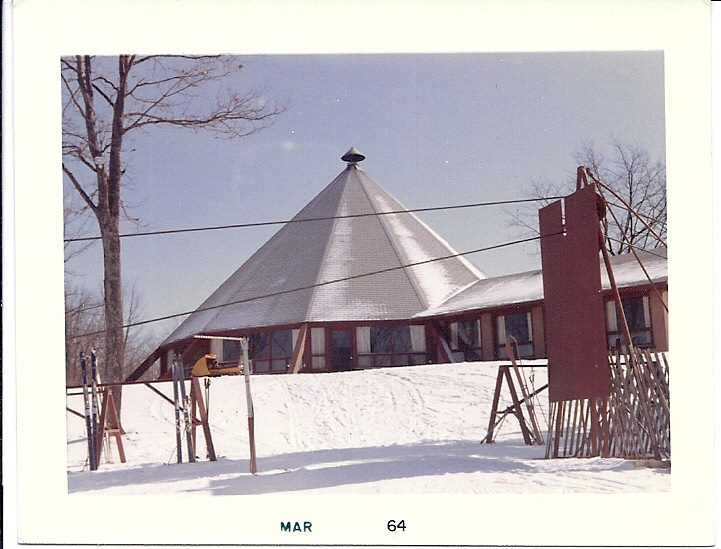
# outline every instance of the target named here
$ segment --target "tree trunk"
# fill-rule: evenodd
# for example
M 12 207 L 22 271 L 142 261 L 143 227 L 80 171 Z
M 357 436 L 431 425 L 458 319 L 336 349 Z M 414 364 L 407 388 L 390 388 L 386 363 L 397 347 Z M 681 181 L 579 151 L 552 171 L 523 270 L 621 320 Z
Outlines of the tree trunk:
M 121 280 L 121 261 L 120 252 L 119 221 L 118 217 L 111 215 L 106 216 L 105 222 L 100 223 L 103 249 L 104 273 L 105 342 L 106 353 L 103 382 L 122 382 L 124 378 L 123 366 L 124 362 L 124 340 Z M 121 413 L 122 397 L 121 387 L 115 387 L 113 393 L 119 417 Z

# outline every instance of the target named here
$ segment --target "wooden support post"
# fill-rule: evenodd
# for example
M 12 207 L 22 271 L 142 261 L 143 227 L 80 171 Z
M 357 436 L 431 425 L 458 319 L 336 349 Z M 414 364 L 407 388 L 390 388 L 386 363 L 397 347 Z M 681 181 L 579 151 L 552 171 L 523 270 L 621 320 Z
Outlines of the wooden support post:
M 493 434 L 495 427 L 495 421 L 498 410 L 498 406 L 503 378 L 502 365 L 498 371 L 494 393 L 487 435 L 485 439 L 485 443 L 493 443 Z
M 431 324 L 434 335 L 439 356 L 438 357 L 438 362 L 447 362 L 451 363 L 455 362 L 453 354 L 448 343 L 442 333 L 440 326 L 437 322 Z
M 523 397 L 522 402 L 525 402 L 534 436 L 536 444 L 543 445 L 544 441 L 538 425 L 532 400 L 529 396 L 526 385 L 517 364 L 517 358 L 520 358 L 520 353 L 517 353 L 518 345 L 516 338 L 512 336 L 506 339 L 505 345 L 507 353 L 510 360 Z
M 305 354 L 305 350 L 308 337 L 308 324 L 306 323 L 301 326 L 293 353 L 292 360 L 290 366 L 290 373 L 296 374 L 301 371 Z
M 528 445 L 532 445 L 531 435 L 525 422 L 521 407 L 508 366 L 503 368 L 504 372 L 511 396 L 514 407 L 514 412 L 519 422 L 524 441 Z
M 196 442 L 196 429 L 199 424 L 202 427 L 207 449 L 207 454 L 210 461 L 217 461 L 209 425 L 209 420 L 208 413 L 198 378 L 192 375 L 191 380 L 191 389 L 190 393 L 191 401 L 192 434 L 193 448 L 197 449 Z M 197 408 L 200 419 L 196 418 L 196 408 Z
M 114 436 L 115 438 L 121 463 L 125 463 L 126 461 L 122 439 L 122 433 L 117 409 L 114 401 L 112 389 L 108 387 L 101 390 L 102 397 L 101 404 L 101 411 L 98 426 L 96 449 L 96 463 L 100 462 L 103 446 L 103 441 L 106 436 Z
M 251 474 L 257 473 L 256 452 L 254 430 L 254 410 L 251 393 L 249 372 L 250 368 L 249 353 L 249 343 L 247 338 L 242 338 L 240 342 L 242 350 L 243 369 L 245 381 L 248 421 L 249 445 L 250 454 L 249 467 Z

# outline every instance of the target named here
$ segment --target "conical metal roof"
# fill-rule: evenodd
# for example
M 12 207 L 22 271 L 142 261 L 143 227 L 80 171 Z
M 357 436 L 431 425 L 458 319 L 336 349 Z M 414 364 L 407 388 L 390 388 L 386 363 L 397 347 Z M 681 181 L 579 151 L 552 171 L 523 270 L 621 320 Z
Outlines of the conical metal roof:
M 198 309 L 213 307 L 269 294 L 286 293 L 193 313 L 169 336 L 164 345 L 202 333 L 216 333 L 229 330 L 295 324 L 310 321 L 353 321 L 407 319 L 442 302 L 485 276 L 463 257 L 458 257 L 296 291 L 290 290 L 409 264 L 455 253 L 449 245 L 412 213 L 356 217 L 286 224 L 217 289 Z M 405 209 L 398 201 L 380 187 L 360 168 L 352 163 L 297 214 L 294 220 L 396 211 Z

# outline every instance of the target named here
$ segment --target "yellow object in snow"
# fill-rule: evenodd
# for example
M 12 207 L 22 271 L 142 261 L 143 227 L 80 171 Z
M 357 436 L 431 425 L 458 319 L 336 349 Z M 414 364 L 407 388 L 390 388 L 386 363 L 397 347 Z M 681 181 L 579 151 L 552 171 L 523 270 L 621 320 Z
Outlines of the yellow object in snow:
M 217 355 L 213 354 L 206 354 L 197 361 L 193 367 L 191 372 L 193 376 L 199 377 L 208 376 L 231 375 L 237 375 L 242 373 L 242 367 L 233 362 L 233 365 L 227 364 L 219 364 L 217 360 Z

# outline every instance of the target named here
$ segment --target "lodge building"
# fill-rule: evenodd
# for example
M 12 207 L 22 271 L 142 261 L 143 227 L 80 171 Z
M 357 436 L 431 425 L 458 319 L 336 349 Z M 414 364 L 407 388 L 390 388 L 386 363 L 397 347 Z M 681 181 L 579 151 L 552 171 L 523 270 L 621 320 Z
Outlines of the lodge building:
M 483 361 L 505 358 L 504 342 L 509 334 L 515 337 L 524 358 L 545 358 L 543 290 L 541 270 L 490 278 L 457 253 L 433 230 L 376 184 L 358 164 L 366 157 L 353 148 L 341 158 L 348 163 L 345 169 L 236 271 L 145 360 L 129 379 L 137 379 L 154 363 L 160 360 L 160 378 L 169 375 L 168 363 L 176 351 L 188 366 L 208 352 L 217 355 L 220 364 L 237 364 L 240 356 L 239 342 L 217 339 L 196 339 L 195 335 L 249 336 L 252 374 L 326 372 L 444 362 Z M 646 274 L 632 253 L 612 257 L 611 262 L 635 345 L 667 351 L 667 262 L 665 248 L 638 252 Z M 606 326 L 609 349 L 621 344 L 608 278 L 602 268 L 602 283 L 606 304 Z M 431 258 L 455 256 L 429 262 Z

